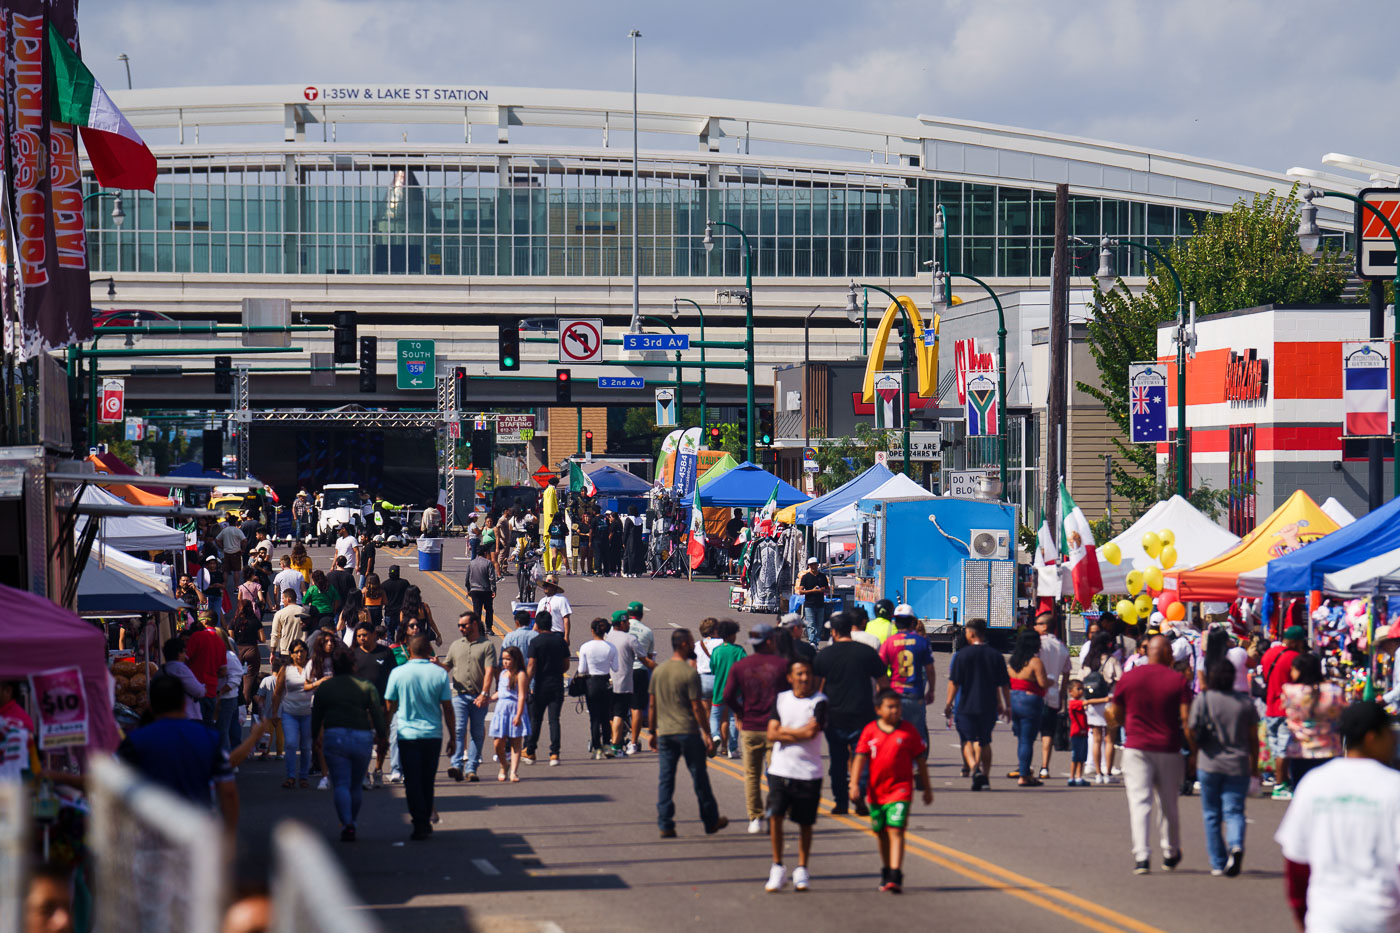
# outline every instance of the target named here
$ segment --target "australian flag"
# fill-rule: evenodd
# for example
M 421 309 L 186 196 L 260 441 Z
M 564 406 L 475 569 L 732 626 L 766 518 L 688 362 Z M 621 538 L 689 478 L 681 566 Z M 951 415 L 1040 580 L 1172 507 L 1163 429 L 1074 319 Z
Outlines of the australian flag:
M 1129 395 L 1130 438 L 1133 443 L 1153 443 L 1164 442 L 1168 440 L 1166 420 L 1167 407 L 1166 368 L 1160 364 L 1131 364 L 1128 389 Z

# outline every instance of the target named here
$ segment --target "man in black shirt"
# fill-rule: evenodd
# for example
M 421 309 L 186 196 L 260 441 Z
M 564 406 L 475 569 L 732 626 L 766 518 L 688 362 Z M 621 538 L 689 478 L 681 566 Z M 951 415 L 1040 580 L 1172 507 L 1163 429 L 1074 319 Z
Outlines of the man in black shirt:
M 560 713 L 565 696 L 563 679 L 570 661 L 570 649 L 562 634 L 552 631 L 553 619 L 551 612 L 544 611 L 537 614 L 535 620 L 536 636 L 531 643 L 527 672 L 531 680 L 528 708 L 532 731 L 525 744 L 525 755 L 529 761 L 535 760 L 539 739 L 544 727 L 544 716 L 547 710 L 550 730 L 550 766 L 558 766 L 560 759 Z
M 347 563 L 344 556 L 338 556 L 336 560 L 335 569 L 326 575 L 327 584 L 334 591 L 333 600 L 333 614 L 338 617 L 341 610 L 349 593 L 356 588 L 354 575 L 347 569 Z
M 975 743 L 980 746 L 977 759 L 966 763 L 973 768 L 971 790 L 978 791 L 988 786 L 992 757 L 992 732 L 997 719 L 1007 717 L 1010 709 L 1009 678 L 1006 661 L 998 650 L 985 642 L 986 634 L 986 621 L 975 617 L 963 629 L 969 644 L 954 654 L 949 666 L 947 703 L 944 715 L 954 717 L 958 732 L 965 743 Z
M 353 653 L 355 663 L 354 676 L 374 685 L 382 700 L 390 674 L 398 662 L 391 648 L 378 642 L 373 627 L 367 623 L 360 623 L 355 630 L 355 648 Z M 365 788 L 382 786 L 383 778 L 384 755 L 382 748 L 377 754 L 375 770 L 365 776 Z
M 851 639 L 853 620 L 847 613 L 835 613 L 831 620 L 832 643 L 817 653 L 814 672 L 819 679 L 817 688 L 828 697 L 828 716 L 824 731 L 829 749 L 831 785 L 835 804 L 833 814 L 848 813 L 848 767 L 863 729 L 875 718 L 873 695 L 889 685 L 887 668 L 875 650 Z M 863 796 L 855 802 L 857 810 L 863 816 L 869 812 Z
M 830 582 L 826 575 L 820 571 L 817 557 L 808 558 L 806 571 L 800 576 L 796 589 L 797 594 L 804 597 L 802 616 L 806 628 L 808 640 L 814 646 L 819 644 L 823 637 L 826 619 L 826 598 L 830 591 Z
M 380 585 L 384 592 L 384 618 L 387 634 L 391 643 L 397 643 L 404 595 L 410 584 L 400 576 L 400 565 L 390 565 L 388 572 L 388 578 Z
M 358 553 L 358 561 L 356 570 L 360 587 L 365 586 L 365 579 L 368 574 L 375 572 L 375 563 L 376 547 L 367 532 L 361 532 L 360 537 L 360 545 Z

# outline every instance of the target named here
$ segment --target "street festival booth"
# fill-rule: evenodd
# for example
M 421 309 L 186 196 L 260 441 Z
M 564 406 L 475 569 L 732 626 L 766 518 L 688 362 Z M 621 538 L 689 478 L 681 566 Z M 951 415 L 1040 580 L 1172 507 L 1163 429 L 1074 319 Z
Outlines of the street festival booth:
M 1400 549 L 1400 498 L 1394 499 L 1327 537 L 1269 562 L 1265 583 L 1266 594 L 1316 594 L 1326 591 L 1326 575 L 1347 570 Z M 1386 626 L 1386 602 L 1375 598 L 1322 598 L 1312 595 L 1309 618 L 1314 646 L 1321 655 L 1331 677 L 1348 680 L 1354 688 L 1364 683 L 1370 668 L 1371 633 Z M 1361 572 L 1363 579 L 1370 571 Z
M 640 515 L 646 511 L 648 501 L 647 497 L 652 488 L 651 484 L 636 475 L 611 465 L 604 464 L 590 471 L 586 463 L 583 467 L 594 487 L 594 500 L 603 510 L 611 510 L 621 514 L 630 506 L 636 506 Z
M 40 596 L 0 585 L 0 598 L 8 610 L 0 615 L 0 679 L 28 681 L 30 688 L 30 712 L 35 722 L 39 750 L 46 754 L 72 750 L 114 750 L 120 739 L 112 705 L 113 688 L 107 665 L 105 637 L 97 627 Z
M 891 475 L 887 480 L 854 501 L 835 510 L 815 521 L 812 526 L 817 541 L 827 544 L 829 554 L 854 550 L 858 541 L 860 522 L 858 515 L 857 503 L 861 499 L 884 501 L 904 499 L 935 498 L 932 493 L 901 473 Z
M 861 498 L 876 489 L 895 474 L 882 464 L 874 464 L 837 488 L 819 497 L 780 510 L 775 517 L 777 521 L 787 524 L 810 526 L 820 519 L 848 505 L 852 505 Z
M 1136 597 L 1143 587 L 1129 586 L 1129 574 L 1136 570 L 1140 576 L 1161 563 L 1163 573 L 1175 567 L 1189 568 L 1204 564 L 1240 544 L 1240 538 L 1212 521 L 1178 494 L 1155 505 L 1124 531 L 1096 549 L 1104 593 L 1126 593 Z M 1149 554 L 1143 544 L 1149 533 L 1157 536 L 1156 555 Z M 1072 579 L 1066 573 L 1062 578 L 1064 596 L 1073 596 Z M 1164 531 L 1170 531 L 1171 543 L 1163 544 Z M 1169 546 L 1174 550 L 1164 558 L 1162 552 Z
M 791 528 L 774 521 L 774 515 L 779 508 L 807 501 L 808 496 L 757 465 L 746 461 L 699 487 L 697 496 L 702 507 L 759 509 L 751 523 L 749 541 L 745 548 L 740 577 L 741 586 L 731 587 L 731 608 L 746 611 L 780 613 L 779 591 L 795 580 L 795 563 L 801 551 L 801 541 Z
M 136 515 L 106 516 L 100 520 L 96 540 L 117 551 L 132 552 L 171 551 L 179 555 L 185 548 L 185 533 L 152 516 Z M 88 486 L 81 492 L 80 503 L 93 505 L 125 504 L 123 500 L 98 486 Z M 85 516 L 79 516 L 76 521 L 75 536 L 81 536 L 89 519 Z
M 1345 527 L 1356 521 L 1356 517 L 1334 497 L 1330 497 L 1321 504 L 1321 510 L 1334 520 L 1339 527 Z
M 106 490 L 130 504 L 168 507 L 174 504 L 170 498 L 150 491 L 144 488 L 130 485 L 107 485 Z M 111 475 L 123 475 L 140 476 L 136 472 L 119 459 L 109 454 L 93 454 L 86 458 L 93 466 L 96 473 Z
M 728 508 L 702 506 L 702 514 L 704 518 L 706 538 L 718 541 L 724 536 L 726 526 L 733 512 Z M 701 451 L 702 455 L 717 453 L 721 455 L 707 468 L 703 468 L 697 480 L 697 488 L 702 487 L 707 483 L 723 475 L 737 466 L 738 462 L 730 453 L 718 451 Z M 685 507 L 689 508 L 690 503 L 686 502 Z

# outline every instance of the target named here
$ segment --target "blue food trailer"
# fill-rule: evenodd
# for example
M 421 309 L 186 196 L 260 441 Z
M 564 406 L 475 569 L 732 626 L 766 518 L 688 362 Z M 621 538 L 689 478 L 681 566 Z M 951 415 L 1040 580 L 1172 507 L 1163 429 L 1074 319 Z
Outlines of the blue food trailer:
M 865 498 L 857 502 L 859 538 L 855 601 L 873 615 L 876 600 L 883 598 L 912 606 L 930 637 L 937 643 L 950 643 L 956 627 L 971 618 L 984 618 L 991 630 L 1013 631 L 1017 620 L 1016 513 L 1013 505 L 989 500 L 941 497 L 882 500 Z

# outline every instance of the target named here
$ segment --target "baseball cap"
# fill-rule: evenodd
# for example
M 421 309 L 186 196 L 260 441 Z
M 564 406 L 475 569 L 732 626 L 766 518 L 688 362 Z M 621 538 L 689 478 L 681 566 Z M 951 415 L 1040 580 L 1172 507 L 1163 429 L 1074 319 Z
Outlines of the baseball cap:
M 1164 614 L 1159 611 L 1155 611 L 1150 614 L 1149 621 L 1151 623 L 1160 623 L 1166 621 Z
M 903 616 L 912 617 L 917 617 L 914 609 L 908 604 L 900 604 L 895 608 L 893 616 L 896 618 Z
M 816 557 L 809 557 L 806 563 L 809 565 L 816 564 L 820 563 Z
M 617 610 L 612 613 L 611 620 L 614 623 L 622 622 L 627 619 L 627 614 L 625 610 Z
M 626 610 L 629 615 L 634 614 L 639 617 L 644 613 L 644 607 L 642 603 L 638 601 L 632 601 L 627 606 Z
M 802 618 L 798 614 L 790 612 L 782 616 L 780 620 L 780 625 L 785 627 L 791 625 L 802 623 Z
M 774 634 L 775 630 L 772 625 L 765 623 L 760 623 L 752 628 L 749 635 L 749 640 L 750 644 L 755 645 L 761 644 L 771 638 Z
M 1282 640 L 1303 640 L 1307 638 L 1307 633 L 1304 627 L 1297 625 L 1293 625 L 1284 629 L 1282 633 Z

